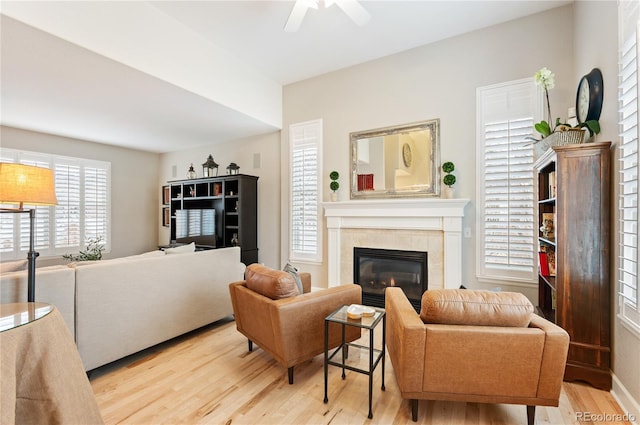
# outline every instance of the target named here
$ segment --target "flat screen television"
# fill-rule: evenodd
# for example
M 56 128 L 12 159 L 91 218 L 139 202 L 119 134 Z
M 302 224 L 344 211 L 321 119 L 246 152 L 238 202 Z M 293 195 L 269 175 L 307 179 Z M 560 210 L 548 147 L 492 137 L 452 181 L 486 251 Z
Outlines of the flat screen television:
M 188 244 L 192 242 L 199 246 L 210 247 L 216 247 L 215 220 L 215 209 L 186 209 L 182 210 L 176 210 L 176 242 Z

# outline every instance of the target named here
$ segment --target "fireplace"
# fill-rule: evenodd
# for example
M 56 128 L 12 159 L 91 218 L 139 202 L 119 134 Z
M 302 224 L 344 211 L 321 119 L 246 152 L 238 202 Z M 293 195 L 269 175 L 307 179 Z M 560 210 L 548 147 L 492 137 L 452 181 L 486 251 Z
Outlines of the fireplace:
M 362 296 L 363 304 L 378 307 L 384 307 L 384 293 L 387 287 L 401 287 L 416 311 L 419 313 L 422 295 L 427 289 L 427 252 L 354 247 L 354 282 L 362 287 Z
M 323 203 L 327 226 L 327 285 L 331 287 L 353 282 L 353 247 L 364 247 L 424 251 L 429 253 L 428 276 L 429 289 L 458 288 L 463 279 L 462 255 L 464 210 L 469 203 L 468 199 L 425 198 L 405 198 L 354 200 Z

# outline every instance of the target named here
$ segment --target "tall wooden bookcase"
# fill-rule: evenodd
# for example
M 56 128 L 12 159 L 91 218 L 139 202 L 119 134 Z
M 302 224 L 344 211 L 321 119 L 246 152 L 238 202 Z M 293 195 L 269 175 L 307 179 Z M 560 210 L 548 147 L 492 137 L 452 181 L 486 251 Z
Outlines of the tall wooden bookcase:
M 570 334 L 570 345 L 564 379 L 568 381 L 580 380 L 589 383 L 595 387 L 607 390 L 611 389 L 611 322 L 610 247 L 610 202 L 611 142 L 601 142 L 552 147 L 535 162 L 538 179 L 538 212 L 539 226 L 543 227 L 543 218 L 553 217 L 554 223 L 553 235 L 539 233 L 539 250 L 548 252 L 547 258 L 555 256 L 555 276 L 545 276 L 547 267 L 541 262 L 539 277 L 539 292 L 538 311 L 548 319 L 555 322 Z
M 170 189 L 170 237 L 173 242 L 176 238 L 176 210 L 211 208 L 216 210 L 215 220 L 216 244 L 217 248 L 234 246 L 233 237 L 237 236 L 237 242 L 241 249 L 241 261 L 247 265 L 258 262 L 257 227 L 257 185 L 258 177 L 248 175 L 239 174 L 217 177 L 192 179 L 172 181 L 168 182 Z

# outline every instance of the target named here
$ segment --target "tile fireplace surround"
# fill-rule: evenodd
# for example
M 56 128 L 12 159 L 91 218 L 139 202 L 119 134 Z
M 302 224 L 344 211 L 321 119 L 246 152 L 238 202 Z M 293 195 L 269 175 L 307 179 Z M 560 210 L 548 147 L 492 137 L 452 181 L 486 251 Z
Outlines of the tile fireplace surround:
M 353 282 L 353 247 L 411 250 L 428 252 L 428 289 L 447 288 L 458 288 L 462 282 L 462 222 L 465 206 L 469 203 L 469 199 L 411 198 L 404 199 L 358 200 L 323 203 L 328 231 L 328 285 L 333 286 Z

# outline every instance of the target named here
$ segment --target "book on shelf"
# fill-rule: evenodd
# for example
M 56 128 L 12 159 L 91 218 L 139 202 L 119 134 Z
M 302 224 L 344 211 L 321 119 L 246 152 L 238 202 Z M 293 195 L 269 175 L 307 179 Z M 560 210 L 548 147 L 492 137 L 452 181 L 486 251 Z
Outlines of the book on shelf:
M 557 193 L 556 192 L 557 188 L 556 183 L 556 173 L 557 172 L 553 171 L 548 174 L 549 186 L 548 190 L 549 192 L 548 197 L 551 198 L 555 198 Z
M 550 275 L 549 272 L 548 260 L 547 253 L 544 251 L 540 251 L 539 254 L 539 265 L 540 273 L 542 276 L 547 277 Z
M 548 249 L 546 254 L 547 254 L 548 267 L 549 271 L 549 276 L 555 277 L 556 275 L 556 254 L 554 250 L 552 249 Z
M 357 183 L 358 191 L 370 190 L 374 190 L 373 183 L 374 185 L 374 175 L 372 174 L 358 174 L 357 177 Z

